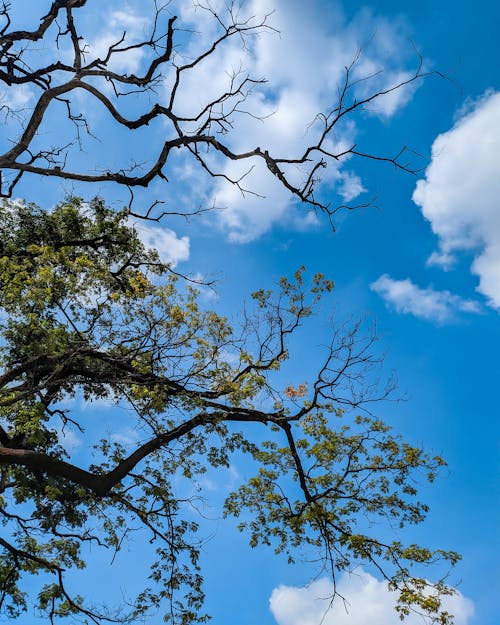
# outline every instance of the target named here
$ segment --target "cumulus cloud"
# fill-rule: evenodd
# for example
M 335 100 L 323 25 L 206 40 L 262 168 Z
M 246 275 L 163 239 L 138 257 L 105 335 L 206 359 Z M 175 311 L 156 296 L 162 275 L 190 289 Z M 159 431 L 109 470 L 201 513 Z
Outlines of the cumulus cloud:
M 190 249 L 190 239 L 186 236 L 178 237 L 176 233 L 172 230 L 164 227 L 147 225 L 143 223 L 132 222 L 131 224 L 136 231 L 139 238 L 147 248 L 157 250 L 161 260 L 165 263 L 175 267 L 178 263 L 189 259 Z
M 397 594 L 389 590 L 385 581 L 380 581 L 361 569 L 357 569 L 351 574 L 343 574 L 337 585 L 337 592 L 346 599 L 346 605 L 339 599 L 330 608 L 330 599 L 333 593 L 333 583 L 327 579 L 321 579 L 305 587 L 293 587 L 281 585 L 273 590 L 270 599 L 270 609 L 278 625 L 342 625 L 397 625 L 401 622 L 395 610 Z M 459 592 L 444 599 L 444 607 L 455 616 L 455 625 L 468 625 L 471 621 L 474 611 L 473 603 Z M 404 622 L 408 625 L 422 625 L 422 617 L 412 613 Z
M 431 287 L 425 288 L 420 288 L 409 279 L 395 280 L 385 273 L 371 284 L 371 289 L 379 295 L 398 312 L 410 314 L 423 319 L 443 324 L 453 319 L 457 312 L 476 313 L 481 312 L 478 303 L 472 300 L 464 299 L 445 290 L 435 290 Z
M 438 136 L 433 144 L 431 162 L 425 173 L 425 179 L 418 181 L 413 198 L 430 224 L 439 241 L 439 249 L 430 256 L 428 263 L 450 269 L 459 253 L 468 253 L 474 256 L 470 271 L 480 278 L 477 290 L 486 297 L 490 306 L 500 310 L 500 92 L 489 92 L 475 102 L 469 104 L 458 118 L 452 129 Z
M 403 52 L 406 45 L 403 24 L 386 20 L 365 10 L 359 13 L 349 22 L 343 15 L 339 5 L 333 8 L 327 25 L 317 3 L 304 3 L 297 0 L 275 0 L 269 21 L 279 32 L 265 32 L 249 41 L 247 50 L 243 53 L 239 39 L 230 40 L 218 53 L 206 58 L 197 70 L 187 75 L 179 92 L 181 108 L 186 106 L 191 114 L 228 89 L 231 78 L 236 72 L 270 80 L 267 84 L 255 86 L 251 95 L 238 109 L 246 108 L 252 115 L 239 115 L 234 129 L 224 138 L 234 150 L 241 152 L 260 146 L 277 155 L 300 155 L 305 147 L 313 143 L 321 126 L 313 123 L 318 113 L 326 111 L 335 104 L 339 87 L 345 78 L 345 67 L 351 64 L 359 49 L 367 44 L 360 61 L 353 69 L 352 76 L 358 98 L 389 87 L 409 78 Z M 245 193 L 219 178 L 206 201 L 226 209 L 217 214 L 218 224 L 234 242 L 244 242 L 254 239 L 266 231 L 277 221 L 291 223 L 296 227 L 313 227 L 315 220 L 302 221 L 298 219 L 289 194 L 261 163 L 257 162 L 249 172 L 249 162 L 215 162 L 214 167 L 233 180 L 248 174 L 241 183 L 243 187 L 259 194 Z M 342 203 L 354 200 L 365 190 L 359 177 L 349 169 L 349 162 L 346 158 L 342 164 L 332 161 L 329 165 L 325 180 Z M 181 3 L 181 16 L 186 23 L 199 25 L 185 58 L 192 58 L 215 36 L 211 29 L 214 23 L 207 11 L 195 10 L 187 3 Z M 380 99 L 370 112 L 383 118 L 391 117 L 411 98 L 412 88 L 404 88 Z M 345 124 L 328 147 L 339 152 L 351 146 L 356 133 L 356 126 L 352 123 Z M 240 8 L 242 20 L 252 16 L 263 16 L 270 12 L 267 0 L 250 0 Z M 302 167 L 286 171 L 294 184 L 302 183 L 308 174 Z M 370 81 L 362 80 L 371 75 Z

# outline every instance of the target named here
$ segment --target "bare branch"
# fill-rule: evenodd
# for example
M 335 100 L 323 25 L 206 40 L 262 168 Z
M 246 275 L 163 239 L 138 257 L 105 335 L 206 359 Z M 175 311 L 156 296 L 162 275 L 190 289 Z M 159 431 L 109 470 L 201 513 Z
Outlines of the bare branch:
M 6 21 L 0 40 L 0 81 L 8 85 L 33 85 L 39 92 L 24 129 L 7 150 L 0 153 L 1 195 L 10 197 L 23 177 L 30 174 L 86 183 L 112 183 L 131 188 L 149 186 L 155 179 L 169 181 L 170 156 L 179 149 L 189 151 L 209 175 L 235 185 L 245 194 L 259 195 L 258 190 L 241 186 L 245 176 L 228 175 L 226 165 L 232 161 L 248 161 L 248 173 L 258 160 L 264 163 L 269 173 L 277 178 L 290 194 L 306 205 L 327 214 L 329 218 L 346 206 L 327 203 L 316 195 L 316 191 L 329 161 L 341 161 L 352 156 L 391 164 L 404 172 L 415 173 L 413 163 L 402 161 L 406 148 L 395 156 L 374 155 L 355 145 L 335 153 L 327 145 L 327 140 L 345 119 L 363 111 L 374 101 L 425 77 L 420 54 L 416 71 L 405 80 L 361 98 L 357 97 L 356 87 L 363 81 L 369 83 L 373 76 L 353 79 L 352 74 L 361 56 L 360 50 L 345 71 L 345 79 L 337 94 L 337 104 L 325 113 L 319 112 L 316 120 L 323 128 L 311 127 L 312 141 L 302 154 L 288 156 L 276 154 L 258 146 L 244 152 L 235 151 L 221 139 L 235 124 L 237 115 L 254 115 L 245 105 L 253 89 L 266 82 L 261 78 L 254 78 L 238 69 L 229 76 L 229 87 L 190 115 L 182 110 L 182 94 L 186 78 L 231 39 L 239 38 L 244 49 L 248 39 L 265 31 L 273 31 L 268 14 L 260 20 L 252 16 L 240 18 L 234 5 L 229 5 L 224 15 L 216 13 L 210 5 L 200 5 L 200 9 L 209 13 L 219 28 L 219 34 L 210 45 L 186 62 L 179 65 L 180 51 L 176 49 L 176 16 L 165 16 L 165 8 L 154 4 L 150 34 L 140 41 L 128 41 L 125 30 L 101 57 L 86 61 L 87 51 L 82 48 L 83 37 L 79 30 L 76 13 L 87 8 L 87 1 L 57 0 L 35 31 L 9 31 L 10 21 L 8 4 L 2 13 Z M 158 152 L 151 155 L 147 165 L 134 165 L 133 169 L 113 166 L 101 170 L 77 169 L 65 146 L 47 147 L 38 151 L 32 148 L 43 129 L 46 117 L 58 101 L 66 105 L 66 117 L 75 127 L 75 145 L 87 149 L 79 130 L 84 129 L 91 139 L 92 134 L 84 114 L 74 111 L 74 98 L 81 92 L 104 109 L 117 126 L 130 133 L 139 131 L 161 120 L 166 138 Z M 58 58 L 46 65 L 33 68 L 28 43 L 42 40 L 51 49 L 49 34 L 55 21 L 66 24 L 58 30 L 57 44 L 66 38 L 73 51 L 72 62 Z M 147 50 L 141 73 L 120 73 L 113 69 L 115 60 L 131 52 Z M 140 101 L 149 104 L 148 108 L 132 119 L 122 112 L 121 99 L 127 94 L 120 91 L 121 87 L 131 87 L 133 93 L 146 96 Z M 173 75 L 168 98 L 156 97 L 156 89 Z M 305 167 L 302 182 L 292 182 L 291 168 L 299 166 Z M 216 165 L 209 158 L 214 152 L 224 159 Z

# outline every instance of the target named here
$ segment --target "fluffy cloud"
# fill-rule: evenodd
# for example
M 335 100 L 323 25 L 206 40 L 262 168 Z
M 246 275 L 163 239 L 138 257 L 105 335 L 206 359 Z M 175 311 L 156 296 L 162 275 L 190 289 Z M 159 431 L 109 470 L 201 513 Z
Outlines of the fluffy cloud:
M 386 302 L 395 308 L 397 312 L 411 314 L 417 317 L 442 324 L 453 319 L 457 312 L 477 313 L 481 310 L 476 301 L 463 299 L 445 290 L 440 291 L 429 288 L 423 289 L 414 284 L 410 279 L 396 280 L 385 274 L 371 284 L 371 289 L 381 296 Z
M 396 593 L 389 591 L 386 582 L 380 581 L 361 569 L 357 569 L 351 574 L 346 574 L 341 577 L 337 585 L 337 592 L 346 599 L 346 604 L 339 599 L 330 608 L 330 599 L 333 594 L 333 583 L 327 579 L 321 579 L 305 587 L 291 587 L 282 585 L 273 590 L 270 600 L 270 609 L 276 621 L 280 625 L 355 625 L 395 625 L 402 623 L 394 609 L 397 597 Z M 473 603 L 457 591 L 457 595 L 444 598 L 444 607 L 455 616 L 455 625 L 468 625 L 474 613 Z M 404 622 L 408 625 L 422 625 L 422 617 L 412 613 Z
M 274 154 L 286 156 L 301 154 L 306 146 L 314 142 L 319 126 L 312 123 L 320 112 L 329 110 L 336 101 L 337 91 L 345 77 L 345 67 L 350 65 L 360 47 L 365 47 L 362 58 L 353 69 L 352 80 L 357 81 L 356 92 L 358 98 L 378 90 L 383 90 L 408 78 L 404 51 L 407 47 L 403 23 L 392 23 L 367 11 L 360 12 L 350 22 L 345 19 L 339 6 L 333 8 L 327 25 L 318 3 L 304 3 L 297 0 L 275 0 L 269 21 L 279 32 L 266 32 L 248 41 L 248 49 L 242 52 L 240 39 L 229 40 L 218 53 L 207 57 L 197 70 L 188 75 L 179 92 L 181 109 L 184 105 L 192 112 L 227 90 L 231 75 L 238 72 L 269 80 L 268 84 L 256 86 L 246 102 L 237 106 L 240 111 L 243 107 L 252 115 L 239 115 L 234 130 L 224 138 L 235 151 L 241 152 L 260 146 Z M 215 162 L 213 166 L 232 179 L 239 179 L 247 173 L 241 186 L 260 195 L 245 193 L 219 178 L 207 201 L 226 209 L 218 214 L 219 226 L 228 233 L 230 239 L 239 242 L 252 240 L 268 230 L 274 222 L 286 220 L 298 227 L 311 227 L 315 221 L 300 219 L 290 203 L 290 195 L 260 162 L 249 171 L 249 162 Z M 341 164 L 331 161 L 325 179 L 341 203 L 355 200 L 364 190 L 362 181 L 345 166 L 347 159 Z M 201 33 L 193 38 L 186 58 L 193 58 L 213 37 L 213 21 L 207 11 L 193 9 L 189 3 L 181 3 L 181 16 L 187 24 L 198 24 L 195 30 Z M 406 103 L 413 93 L 411 88 L 404 88 L 379 99 L 370 112 L 383 118 L 390 117 Z M 339 129 L 331 148 L 340 152 L 352 144 L 356 129 L 352 122 Z M 269 13 L 268 0 L 250 0 L 242 5 L 240 20 Z M 307 175 L 303 169 L 297 168 L 287 172 L 295 185 Z
M 142 242 L 148 248 L 157 250 L 162 261 L 174 267 L 180 262 L 188 260 L 190 252 L 190 242 L 189 237 L 185 236 L 179 238 L 173 230 L 157 226 L 152 226 L 132 221 L 131 225 L 133 226 Z
M 500 310 L 500 96 L 499 92 L 487 94 L 467 108 L 457 120 L 453 128 L 437 137 L 432 148 L 432 161 L 426 171 L 425 179 L 418 182 L 413 195 L 414 202 L 421 207 L 423 215 L 429 220 L 433 231 L 439 239 L 439 249 L 429 257 L 429 263 L 447 268 L 451 267 L 458 253 L 466 252 L 475 256 L 470 269 L 480 278 L 477 290 L 485 296 L 492 307 Z

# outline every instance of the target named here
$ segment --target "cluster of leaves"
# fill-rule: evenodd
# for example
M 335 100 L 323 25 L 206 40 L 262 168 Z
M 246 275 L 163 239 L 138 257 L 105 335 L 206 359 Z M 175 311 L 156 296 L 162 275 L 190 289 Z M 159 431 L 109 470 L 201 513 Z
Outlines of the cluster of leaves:
M 232 328 L 226 318 L 201 306 L 196 291 L 179 282 L 155 251 L 145 249 L 126 211 L 112 211 L 99 200 L 87 203 L 71 198 L 48 212 L 24 203 L 5 202 L 0 209 L 0 295 L 2 340 L 0 346 L 0 515 L 5 537 L 0 539 L 0 610 L 14 617 L 30 605 L 21 587 L 28 575 L 45 580 L 33 604 L 50 619 L 79 614 L 90 622 L 135 620 L 163 607 L 168 622 L 185 624 L 204 621 L 199 529 L 178 478 L 196 479 L 208 469 L 229 465 L 232 452 L 244 453 L 258 465 L 258 474 L 227 497 L 224 514 L 242 518 L 241 529 L 249 531 L 250 545 L 272 544 L 292 560 L 300 547 L 319 549 L 321 559 L 331 567 L 332 574 L 364 562 L 376 567 L 400 593 L 400 614 L 415 607 L 446 625 L 451 617 L 442 609 L 440 597 L 451 591 L 442 581 L 432 584 L 412 571 L 441 558 L 454 564 L 457 554 L 389 541 L 373 531 L 372 520 L 386 520 L 389 529 L 423 521 L 427 508 L 417 500 L 416 476 L 432 481 L 443 461 L 395 437 L 381 421 L 366 415 L 350 422 L 345 409 L 357 408 L 363 396 L 352 391 L 370 360 L 369 345 L 354 332 L 335 334 L 319 374 L 295 388 L 272 383 L 288 355 L 288 339 L 333 284 L 318 273 L 307 288 L 303 268 L 291 280 L 282 278 L 277 296 L 263 290 L 254 294 L 255 312 L 245 314 L 239 328 Z M 140 527 L 149 535 L 152 558 L 148 582 L 127 613 L 90 605 L 70 591 L 66 573 L 85 566 L 87 544 L 109 549 L 115 558 L 131 531 Z M 138 439 L 127 445 L 110 436 L 94 436 L 95 431 L 121 430 L 112 410 L 105 423 L 95 410 L 78 410 L 78 397 L 118 401 L 134 419 Z M 66 427 L 78 431 L 94 454 L 80 455 L 63 444 Z M 253 440 L 254 424 L 264 432 Z
M 104 439 L 98 445 L 104 461 L 93 467 L 95 474 L 74 479 L 74 467 L 64 461 L 69 454 L 60 443 L 66 427 L 75 426 L 83 432 L 83 427 L 59 405 L 81 393 L 87 400 L 125 394 L 146 422 L 149 415 L 165 412 L 170 392 L 165 367 L 177 368 L 174 359 L 163 358 L 162 350 L 174 349 L 181 364 L 185 355 L 192 354 L 191 373 L 202 366 L 203 345 L 222 340 L 226 332 L 224 319 L 198 311 L 193 291 L 184 299 L 176 292 L 174 276 L 161 286 L 154 286 L 142 271 L 157 276 L 167 271 L 155 252 L 146 251 L 123 213 L 114 213 L 97 201 L 87 205 L 73 199 L 47 213 L 30 204 L 3 204 L 1 227 L 1 305 L 3 310 L 1 358 L 2 370 L 0 409 L 2 444 L 6 450 L 2 460 L 2 521 L 10 530 L 15 547 L 6 541 L 3 570 L 5 575 L 1 603 L 12 616 L 28 607 L 17 584 L 24 573 L 53 572 L 58 579 L 40 589 L 37 605 L 52 618 L 82 612 L 95 617 L 93 610 L 84 611 L 81 598 L 70 596 L 63 583 L 63 569 L 84 566 L 80 553 L 82 544 L 92 542 L 118 550 L 135 517 L 166 543 L 157 549 L 158 562 L 151 572 L 152 581 L 164 589 L 157 594 L 146 590 L 138 599 L 132 614 L 138 615 L 183 584 L 187 590 L 187 604 L 199 608 L 202 597 L 197 561 L 198 553 L 183 537 L 197 528 L 184 520 L 173 524 L 180 504 L 171 491 L 170 478 L 182 465 L 182 453 L 161 459 L 153 452 L 125 489 L 117 485 L 107 497 L 95 494 L 95 482 L 111 463 L 118 465 L 126 454 L 125 449 Z M 13 450 L 25 452 L 16 459 L 9 456 Z M 161 307 L 163 323 L 155 323 L 158 311 Z M 163 524 L 168 523 L 169 536 L 162 534 Z M 151 424 L 150 428 L 158 434 L 160 426 Z M 184 550 L 189 564 L 181 564 Z M 188 609 L 186 620 L 194 614 Z
M 241 516 L 243 510 L 250 511 L 238 527 L 250 533 L 250 545 L 274 545 L 276 553 L 285 553 L 293 563 L 298 549 L 312 548 L 323 550 L 323 558 L 334 581 L 339 571 L 350 570 L 354 562 L 368 562 L 388 580 L 386 562 L 396 572 L 390 580 L 391 587 L 402 590 L 397 608 L 401 615 L 408 615 L 411 609 L 419 608 L 426 615 L 437 612 L 440 623 L 448 623 L 451 615 L 441 610 L 439 598 L 429 592 L 429 582 L 411 576 L 411 568 L 416 564 L 431 564 L 443 558 L 454 565 L 460 557 L 455 552 L 435 551 L 415 545 L 406 546 L 393 538 L 404 525 L 420 523 L 425 519 L 428 507 L 416 499 L 417 491 L 414 473 L 425 471 L 427 481 L 432 482 L 444 461 L 439 456 L 431 457 L 392 434 L 391 429 L 380 420 L 370 416 L 357 416 L 352 424 L 346 424 L 344 412 L 323 407 L 301 418 L 294 438 L 289 430 L 284 441 L 267 441 L 253 454 L 260 467 L 256 476 L 243 485 L 226 500 L 225 515 Z M 381 518 L 389 529 L 387 541 L 374 534 L 373 528 L 377 526 L 379 535 Z M 453 592 L 440 582 L 439 591 L 442 595 Z M 331 416 L 334 412 L 338 425 L 332 428 Z

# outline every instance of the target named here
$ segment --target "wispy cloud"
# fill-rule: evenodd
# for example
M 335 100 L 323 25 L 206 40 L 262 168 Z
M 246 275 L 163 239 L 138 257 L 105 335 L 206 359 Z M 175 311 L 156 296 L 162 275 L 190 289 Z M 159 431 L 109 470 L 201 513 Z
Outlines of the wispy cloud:
M 0 108 L 7 107 L 14 113 L 19 113 L 25 109 L 31 101 L 34 96 L 34 91 L 30 85 L 10 85 L 7 90 L 1 89 L 0 92 Z
M 117 432 L 113 432 L 110 436 L 110 440 L 115 443 L 121 444 L 125 447 L 136 447 L 140 440 L 140 436 L 136 428 L 127 427 Z
M 345 574 L 338 580 L 337 591 L 346 599 L 345 603 L 339 599 L 330 606 L 330 601 L 333 594 L 333 583 L 327 579 L 321 579 L 307 586 L 301 587 L 293 587 L 282 585 L 274 589 L 270 598 L 270 609 L 278 625 L 348 625 L 362 625 L 366 623 L 373 625 L 397 625 L 401 622 L 395 610 L 397 594 L 389 590 L 385 581 L 380 581 L 361 569 L 357 569 L 351 574 Z M 472 602 L 459 592 L 443 599 L 444 607 L 455 616 L 455 625 L 469 625 L 474 613 L 474 607 Z M 405 620 L 406 625 L 423 625 L 422 615 L 411 613 Z
M 65 426 L 59 425 L 56 429 L 59 444 L 68 452 L 71 453 L 83 445 L 84 441 L 82 437 L 73 429 L 69 426 Z
M 106 26 L 102 29 L 96 29 L 96 34 L 86 41 L 88 59 L 95 58 L 105 58 L 110 47 L 118 42 L 125 36 L 124 40 L 119 47 L 124 47 L 145 39 L 151 20 L 147 13 L 128 4 L 121 8 L 110 11 L 103 22 Z M 113 55 L 109 64 L 109 68 L 115 71 L 125 73 L 136 73 L 140 68 L 147 49 L 143 47 L 133 49 Z
M 426 171 L 424 180 L 418 181 L 413 197 L 414 202 L 421 207 L 423 215 L 429 220 L 433 231 L 439 238 L 439 250 L 430 256 L 428 263 L 449 269 L 460 252 L 472 253 L 474 257 L 471 268 L 472 272 L 479 276 L 478 291 L 486 296 L 489 305 L 500 311 L 500 92 L 489 92 L 477 101 L 469 103 L 461 112 L 453 128 L 437 137 L 432 148 L 432 160 Z
M 358 97 L 386 88 L 408 78 L 407 59 L 400 51 L 407 49 L 404 23 L 381 18 L 368 11 L 361 11 L 350 21 L 345 18 L 339 5 L 331 7 L 331 18 L 327 27 L 317 4 L 286 0 L 276 0 L 270 21 L 280 32 L 267 32 L 249 41 L 246 53 L 242 51 L 239 40 L 233 39 L 217 54 L 207 57 L 197 70 L 187 76 L 179 92 L 181 108 L 199 110 L 211 100 L 227 90 L 230 78 L 235 72 L 269 80 L 268 84 L 255 86 L 248 100 L 237 107 L 252 114 L 239 116 L 234 129 L 224 138 L 235 151 L 245 151 L 259 146 L 279 155 L 300 155 L 306 146 L 314 142 L 321 125 L 313 123 L 319 113 L 329 110 L 335 105 L 339 88 L 345 77 L 345 68 L 350 65 L 361 46 L 365 49 L 359 63 L 354 67 L 352 77 Z M 224 162 L 219 161 L 213 165 L 231 179 L 239 179 L 246 174 L 241 186 L 260 195 L 245 193 L 220 178 L 207 194 L 206 202 L 226 209 L 217 213 L 217 224 L 234 242 L 245 242 L 257 238 L 278 221 L 296 228 L 315 226 L 309 221 L 304 222 L 296 216 L 297 209 L 290 201 L 290 194 L 262 163 Z M 332 160 L 324 174 L 331 195 L 340 203 L 353 201 L 365 190 L 361 180 L 352 170 L 352 161 L 346 159 L 341 163 Z M 181 3 L 181 16 L 185 22 L 196 24 L 199 35 L 193 38 L 188 57 L 192 57 L 214 37 L 208 12 L 187 7 L 190 3 Z M 395 114 L 412 96 L 413 88 L 404 88 L 380 99 L 367 114 L 385 119 Z M 356 124 L 348 123 L 339 128 L 334 140 L 327 147 L 339 151 L 350 148 L 356 134 Z M 241 5 L 242 19 L 249 16 L 263 16 L 270 11 L 267 0 L 252 0 Z M 287 173 L 296 185 L 308 175 L 303 169 L 291 168 Z M 214 6 L 223 9 L 223 3 L 215 2 Z
M 419 318 L 443 324 L 454 319 L 457 312 L 474 313 L 480 312 L 480 307 L 478 303 L 472 300 L 464 299 L 446 290 L 435 290 L 431 287 L 425 288 L 420 288 L 409 279 L 395 280 L 385 273 L 370 285 L 371 289 L 379 295 L 398 312 L 413 315 Z

